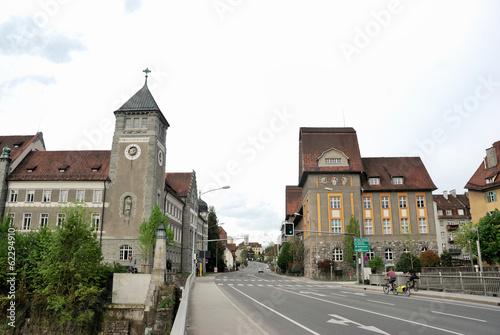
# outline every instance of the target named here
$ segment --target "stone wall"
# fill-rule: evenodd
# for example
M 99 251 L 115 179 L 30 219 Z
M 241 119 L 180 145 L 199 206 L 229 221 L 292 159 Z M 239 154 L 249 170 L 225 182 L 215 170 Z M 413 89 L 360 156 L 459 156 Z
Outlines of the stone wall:
M 140 304 L 145 305 L 146 297 L 148 291 L 151 279 L 151 274 L 142 274 L 120 273 L 113 273 L 113 287 L 112 304 Z

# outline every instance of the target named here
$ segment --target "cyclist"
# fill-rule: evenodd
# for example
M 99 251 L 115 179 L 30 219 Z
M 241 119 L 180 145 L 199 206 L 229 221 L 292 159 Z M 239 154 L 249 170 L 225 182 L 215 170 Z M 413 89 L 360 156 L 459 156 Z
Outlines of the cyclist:
M 384 280 L 388 277 L 390 278 L 389 283 L 391 289 L 394 289 L 394 282 L 395 282 L 397 277 L 395 273 L 391 267 L 385 276 L 384 279 Z
M 410 275 L 409 281 L 410 281 L 412 287 L 414 287 L 414 279 L 418 278 L 417 277 L 416 273 L 413 267 L 411 266 L 409 270 L 406 274 L 406 276 Z

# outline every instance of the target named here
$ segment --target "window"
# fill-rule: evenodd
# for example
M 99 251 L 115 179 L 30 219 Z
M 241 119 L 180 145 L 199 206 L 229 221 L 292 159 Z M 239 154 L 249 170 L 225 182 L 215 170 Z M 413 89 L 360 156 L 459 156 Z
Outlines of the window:
M 496 191 L 490 191 L 492 192 L 487 192 L 486 194 L 487 202 L 493 202 L 497 200 L 496 193 Z
M 94 203 L 98 203 L 102 202 L 102 190 L 94 190 L 93 197 L 93 201 Z
M 396 185 L 402 185 L 403 183 L 403 178 L 401 177 L 393 177 L 392 180 L 393 184 Z
M 331 197 L 330 200 L 330 204 L 332 209 L 339 209 L 341 208 L 341 204 L 340 197 Z
M 388 248 L 386 250 L 385 248 L 385 253 L 384 255 L 387 261 L 388 260 L 393 260 L 393 253 L 392 249 Z
M 40 228 L 46 227 L 48 223 L 49 214 L 43 213 L 41 214 L 40 215 Z
M 126 118 L 125 121 L 125 128 L 131 128 L 132 126 L 132 118 Z
M 427 247 L 422 247 L 421 252 L 424 252 L 428 250 Z
M 417 207 L 422 208 L 426 207 L 425 206 L 425 200 L 424 196 L 417 196 Z
M 368 235 L 373 235 L 373 224 L 372 219 L 365 219 L 365 234 Z
M 132 127 L 136 128 L 139 128 L 140 126 L 140 119 L 138 118 L 134 118 L 133 121 L 134 126 Z
M 30 213 L 26 213 L 23 215 L 23 219 L 22 230 L 30 230 L 32 214 Z
M 76 193 L 76 201 L 79 202 L 84 202 L 85 194 L 85 190 L 77 190 Z
M 391 234 L 391 223 L 390 219 L 383 219 L 383 233 L 387 235 L 390 234 Z
M 409 234 L 410 232 L 409 222 L 407 218 L 402 218 L 401 221 L 401 229 L 403 234 Z
M 451 216 L 452 214 L 452 210 L 446 210 L 446 215 Z
M 12 202 L 17 202 L 18 196 L 18 190 L 11 190 L 10 192 L 9 201 Z
M 33 190 L 27 190 L 26 193 L 26 202 L 34 202 L 34 197 L 35 191 Z
M 51 190 L 43 190 L 42 202 L 50 202 L 51 200 Z
M 368 179 L 370 185 L 379 185 L 380 183 L 380 179 L 377 177 L 371 177 L 370 179 L 369 177 L 369 181 Z
M 56 225 L 57 227 L 61 227 L 63 223 L 65 220 L 65 214 L 63 213 L 58 213 L 57 216 L 57 220 Z
M 332 232 L 335 233 L 342 233 L 342 223 L 341 219 L 333 219 L 331 220 Z
M 127 245 L 124 245 L 120 247 L 119 254 L 119 259 L 122 260 L 132 260 L 132 247 L 131 247 Z
M 364 197 L 363 200 L 364 208 L 366 209 L 370 209 L 372 208 L 371 199 L 370 197 Z
M 369 260 L 372 260 L 374 258 L 374 254 L 373 250 L 369 250 L 371 251 L 365 253 L 365 256 L 368 257 Z
M 325 163 L 328 164 L 341 164 L 341 158 L 325 158 Z
M 404 248 L 403 253 L 407 254 L 411 252 L 406 248 Z
M 381 199 L 382 208 L 390 208 L 389 205 L 389 197 L 387 196 L 382 196 Z
M 458 215 L 464 215 L 464 210 L 462 209 L 458 209 Z
M 421 234 L 429 232 L 427 230 L 427 225 L 426 218 L 419 218 L 419 231 Z
M 442 216 L 443 214 L 443 210 L 438 210 L 438 216 Z
M 445 233 L 443 230 L 441 233 L 441 238 L 444 239 L 445 237 Z
M 92 213 L 91 218 L 91 230 L 99 230 L 100 226 L 100 214 L 98 213 Z
M 333 251 L 333 260 L 336 261 L 343 261 L 343 250 L 339 248 L 335 248 Z
M 68 200 L 68 190 L 60 190 L 59 197 L 59 202 L 64 203 L 66 203 Z
M 407 208 L 407 197 L 405 196 L 400 196 L 399 199 L 399 204 L 400 208 Z
M 487 183 L 485 184 L 490 184 L 494 182 L 494 177 L 488 177 L 490 178 L 486 178 L 485 182 Z
M 446 243 L 442 243 L 442 248 L 443 250 L 447 250 L 447 244 Z
M 141 127 L 143 128 L 147 128 L 147 118 L 142 118 L 142 119 L 141 123 L 142 121 Z

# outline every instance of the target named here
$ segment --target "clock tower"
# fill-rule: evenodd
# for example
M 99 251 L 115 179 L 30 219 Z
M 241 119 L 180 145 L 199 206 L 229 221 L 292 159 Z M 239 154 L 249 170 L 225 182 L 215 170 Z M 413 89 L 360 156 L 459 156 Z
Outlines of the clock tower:
M 147 85 L 147 78 L 150 71 L 146 68 L 146 80 L 144 86 L 114 113 L 116 120 L 110 159 L 109 178 L 106 185 L 105 208 L 103 219 L 103 252 L 106 261 L 117 261 L 125 265 L 140 265 L 140 251 L 138 243 L 138 229 L 142 222 L 148 220 L 156 202 L 163 212 L 164 200 L 166 141 L 166 134 L 169 124 L 156 103 Z

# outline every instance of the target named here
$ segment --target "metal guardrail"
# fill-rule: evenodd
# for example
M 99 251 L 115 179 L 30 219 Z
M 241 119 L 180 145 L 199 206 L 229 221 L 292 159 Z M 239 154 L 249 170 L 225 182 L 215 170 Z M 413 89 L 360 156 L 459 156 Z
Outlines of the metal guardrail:
M 444 275 L 440 274 L 434 275 L 420 275 L 420 290 L 434 290 L 447 292 L 496 296 L 500 294 L 500 277 L 484 276 L 484 274 L 472 275 L 464 275 L 460 273 L 457 275 Z M 375 285 L 385 285 L 384 275 L 372 274 L 370 277 L 370 284 Z M 403 285 L 407 282 L 407 277 L 403 275 L 398 275 L 396 283 L 399 285 Z
M 170 334 L 175 335 L 185 335 L 186 331 L 187 311 L 189 298 L 192 285 L 195 277 L 194 272 L 192 272 L 186 281 L 181 300 Z

